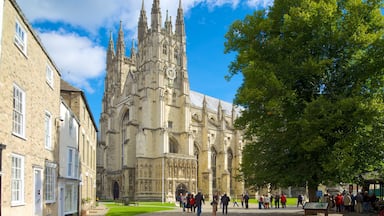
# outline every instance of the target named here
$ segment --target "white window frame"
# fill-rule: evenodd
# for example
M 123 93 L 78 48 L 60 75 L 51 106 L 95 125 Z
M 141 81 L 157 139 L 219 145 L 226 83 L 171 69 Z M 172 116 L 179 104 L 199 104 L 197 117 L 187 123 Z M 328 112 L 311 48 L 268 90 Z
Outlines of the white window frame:
M 49 86 L 53 88 L 54 84 L 53 75 L 54 73 L 52 68 L 48 63 L 46 66 L 46 80 Z
M 16 18 L 15 23 L 15 35 L 14 42 L 19 49 L 25 54 L 27 53 L 27 33 L 25 28 Z
M 78 179 L 79 175 L 79 154 L 77 150 L 73 148 L 68 148 L 67 159 L 67 177 L 69 178 Z
M 11 206 L 24 205 L 24 186 L 25 182 L 24 177 L 24 157 L 20 155 L 15 154 L 11 154 Z
M 66 183 L 65 186 L 65 196 L 64 205 L 64 214 L 69 214 L 76 213 L 77 211 L 78 193 L 78 188 L 77 184 L 73 183 Z
M 15 84 L 14 83 L 13 90 L 13 117 L 12 132 L 13 134 L 23 138 L 25 137 L 25 108 L 26 104 L 25 103 L 25 93 L 20 87 Z
M 45 195 L 45 202 L 48 203 L 54 203 L 56 198 L 55 187 L 56 189 L 56 169 L 57 165 L 54 163 L 50 162 L 46 162 L 45 173 Z
M 47 110 L 45 113 L 44 120 L 45 138 L 45 148 L 49 150 L 52 150 L 53 146 L 52 148 L 52 116 Z

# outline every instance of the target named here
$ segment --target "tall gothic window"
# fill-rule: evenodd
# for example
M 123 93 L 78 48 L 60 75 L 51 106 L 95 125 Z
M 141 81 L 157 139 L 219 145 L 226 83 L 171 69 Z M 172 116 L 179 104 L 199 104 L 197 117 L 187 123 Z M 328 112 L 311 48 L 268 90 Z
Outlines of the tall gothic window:
M 215 149 L 213 147 L 211 150 L 211 162 L 212 178 L 212 188 L 215 189 L 217 188 L 216 171 L 216 163 L 217 153 Z
M 230 187 L 232 190 L 232 183 L 233 183 L 232 181 L 233 177 L 232 168 L 233 154 L 231 149 L 229 149 L 227 155 L 228 170 L 230 179 Z
M 127 138 L 127 127 L 129 120 L 129 110 L 127 110 L 122 120 L 121 131 L 121 140 L 122 138 L 121 145 L 121 158 L 122 166 L 127 165 L 126 162 L 126 160 L 124 160 L 124 144 L 128 144 L 126 143 L 128 139 Z

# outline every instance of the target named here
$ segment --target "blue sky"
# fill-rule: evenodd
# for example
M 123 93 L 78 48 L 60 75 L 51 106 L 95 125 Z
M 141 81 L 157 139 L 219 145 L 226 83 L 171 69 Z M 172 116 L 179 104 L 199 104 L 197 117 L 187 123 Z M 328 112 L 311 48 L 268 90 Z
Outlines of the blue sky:
M 40 37 L 45 47 L 59 68 L 63 79 L 84 91 L 97 125 L 99 124 L 99 119 L 104 86 L 106 54 L 110 32 L 114 35 L 115 42 L 120 21 L 122 21 L 125 34 L 125 40 L 128 54 L 133 40 L 137 39 L 137 24 L 142 3 L 143 0 L 17 0 L 23 12 Z M 234 54 L 224 54 L 224 36 L 232 22 L 243 19 L 247 14 L 252 14 L 254 10 L 267 7 L 272 4 L 274 0 L 182 0 L 187 38 L 187 63 L 191 90 L 199 92 L 231 103 L 242 80 L 240 76 L 235 77 L 229 82 L 224 79 L 229 64 L 234 58 Z M 162 18 L 164 23 L 167 9 L 172 19 L 173 28 L 179 0 L 160 0 L 160 5 L 162 12 Z M 145 9 L 149 20 L 153 0 L 144 0 Z

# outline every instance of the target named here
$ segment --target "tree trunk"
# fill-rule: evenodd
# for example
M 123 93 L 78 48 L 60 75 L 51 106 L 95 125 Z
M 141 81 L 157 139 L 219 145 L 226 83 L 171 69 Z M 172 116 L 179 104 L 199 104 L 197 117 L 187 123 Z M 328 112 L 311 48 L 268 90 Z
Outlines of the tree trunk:
M 318 185 L 312 185 L 308 184 L 308 194 L 309 202 L 318 202 L 318 197 L 316 196 L 317 186 Z

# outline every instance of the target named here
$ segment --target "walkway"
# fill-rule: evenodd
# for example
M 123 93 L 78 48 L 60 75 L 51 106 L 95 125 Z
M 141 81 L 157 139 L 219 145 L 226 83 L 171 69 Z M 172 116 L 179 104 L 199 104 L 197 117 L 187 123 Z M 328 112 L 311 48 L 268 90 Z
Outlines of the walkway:
M 276 216 L 280 215 L 285 216 L 304 216 L 304 210 L 300 208 L 293 207 L 283 208 L 285 209 L 280 208 L 278 209 L 274 208 L 268 209 L 258 209 L 256 204 L 251 204 L 249 209 L 238 207 L 233 207 L 231 204 L 228 209 L 228 215 L 233 216 L 248 216 L 258 214 L 256 215 L 271 216 Z M 152 213 L 141 214 L 140 216 L 181 216 L 179 215 L 188 216 L 193 216 L 197 213 L 186 212 L 182 212 L 182 208 L 176 208 L 173 210 L 169 210 L 160 212 Z M 98 207 L 94 209 L 89 211 L 89 216 L 105 216 L 108 210 L 101 201 Z M 356 216 L 360 215 L 367 216 L 377 216 L 377 214 L 367 214 L 347 213 L 343 214 L 337 213 L 331 210 L 328 215 L 331 216 Z M 212 215 L 212 208 L 207 202 L 203 207 L 203 211 L 202 216 L 208 216 Z M 220 216 L 222 215 L 221 209 L 218 209 L 217 215 Z

